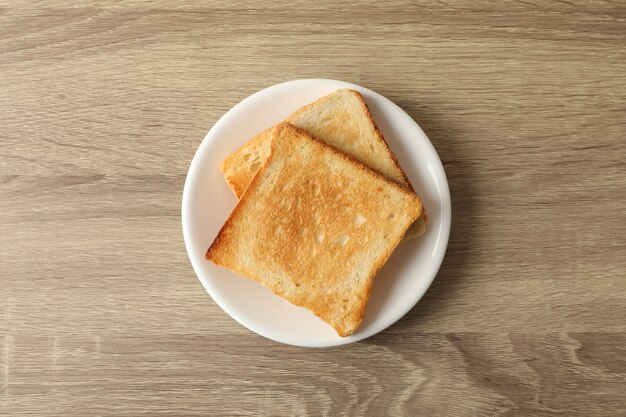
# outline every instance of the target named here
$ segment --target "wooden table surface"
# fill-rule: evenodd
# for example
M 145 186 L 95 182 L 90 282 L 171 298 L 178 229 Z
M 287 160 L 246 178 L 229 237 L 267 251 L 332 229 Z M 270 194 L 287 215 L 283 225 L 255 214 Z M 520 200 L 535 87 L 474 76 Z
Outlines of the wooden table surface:
M 619 1 L 423 1 L 410 5 L 397 2 L 359 2 L 351 6 L 319 2 L 198 2 L 194 5 L 174 1 L 94 2 L 88 7 L 63 0 L 4 3 L 0 12 L 0 415 L 71 415 L 362 416 L 626 416 L 626 4 Z M 447 173 L 453 201 L 453 223 L 448 252 L 436 280 L 422 301 L 395 325 L 368 340 L 339 348 L 309 349 L 280 345 L 249 332 L 224 313 L 203 290 L 189 263 L 182 240 L 180 213 L 182 187 L 189 163 L 204 134 L 225 111 L 250 94 L 278 82 L 306 77 L 343 79 L 376 90 L 401 106 L 422 126 L 439 153 Z

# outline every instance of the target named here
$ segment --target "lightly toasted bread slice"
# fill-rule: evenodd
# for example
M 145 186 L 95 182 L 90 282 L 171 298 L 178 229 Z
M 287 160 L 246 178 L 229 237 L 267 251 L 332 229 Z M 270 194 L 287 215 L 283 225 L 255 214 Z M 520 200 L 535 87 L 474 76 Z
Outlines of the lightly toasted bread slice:
M 312 103 L 301 108 L 288 117 L 285 121 L 305 130 L 315 137 L 331 145 L 372 169 L 379 172 L 388 178 L 412 190 L 412 186 L 394 155 L 388 147 L 360 93 L 349 89 L 341 89 L 323 97 Z M 271 127 L 256 136 L 224 160 L 220 167 L 229 185 L 239 199 L 253 177 L 269 154 Z M 426 212 L 408 229 L 406 238 L 414 238 L 424 233 L 426 222 Z
M 387 260 L 409 227 L 422 214 L 422 204 L 416 194 L 368 168 L 290 124 L 279 124 L 271 132 L 271 151 L 206 253 L 207 260 L 260 283 L 294 304 L 308 309 L 333 327 L 340 336 L 347 336 L 355 332 L 363 319 L 374 276 Z

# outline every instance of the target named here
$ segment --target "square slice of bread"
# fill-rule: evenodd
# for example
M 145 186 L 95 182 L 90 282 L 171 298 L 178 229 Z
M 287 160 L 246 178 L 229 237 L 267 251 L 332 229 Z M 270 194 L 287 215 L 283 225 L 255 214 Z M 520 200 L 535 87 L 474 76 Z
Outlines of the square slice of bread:
M 411 190 L 412 186 L 380 132 L 364 100 L 359 92 L 349 89 L 341 89 L 323 97 L 312 103 L 301 108 L 284 120 L 304 130 L 315 137 L 331 145 L 370 168 Z M 247 186 L 269 154 L 271 127 L 256 136 L 225 159 L 220 167 L 227 182 L 239 199 Z M 406 238 L 418 237 L 425 232 L 426 216 L 425 211 L 407 232 Z
M 270 133 L 270 152 L 257 174 L 252 180 L 233 211 L 206 253 L 207 260 L 260 283 L 294 304 L 308 309 L 335 328 L 340 337 L 354 333 L 362 321 L 374 277 L 398 244 L 408 228 L 422 214 L 422 203 L 414 193 L 368 168 L 290 124 L 279 124 Z

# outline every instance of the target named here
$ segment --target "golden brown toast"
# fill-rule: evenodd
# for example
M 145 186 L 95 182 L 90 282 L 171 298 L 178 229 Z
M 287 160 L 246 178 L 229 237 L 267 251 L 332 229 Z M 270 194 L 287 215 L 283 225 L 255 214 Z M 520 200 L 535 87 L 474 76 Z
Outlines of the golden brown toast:
M 340 337 L 354 333 L 362 321 L 374 277 L 398 244 L 408 228 L 422 214 L 422 205 L 415 193 L 388 179 L 290 124 L 279 124 L 270 133 L 270 152 L 257 174 L 252 180 L 228 219 L 207 251 L 206 259 L 260 283 L 296 305 L 304 307 L 334 327 Z
M 388 178 L 412 190 L 412 186 L 394 155 L 389 149 L 360 93 L 349 89 L 342 89 L 325 96 L 314 102 L 301 108 L 288 117 L 285 121 L 305 130 L 315 137 L 331 145 L 372 169 L 379 172 Z M 271 128 L 259 134 L 224 160 L 220 168 L 231 188 L 239 198 L 265 159 L 269 154 Z M 425 212 L 409 229 L 406 238 L 419 237 L 425 230 L 426 216 Z

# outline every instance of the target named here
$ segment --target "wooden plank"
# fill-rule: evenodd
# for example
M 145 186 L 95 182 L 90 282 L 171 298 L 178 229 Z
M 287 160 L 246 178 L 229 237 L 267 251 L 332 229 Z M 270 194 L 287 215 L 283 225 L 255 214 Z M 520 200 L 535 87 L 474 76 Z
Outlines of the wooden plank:
M 11 353 L 10 395 L 5 400 L 9 413 L 28 410 L 36 414 L 72 415 L 78 412 L 103 415 L 172 414 L 201 415 L 416 415 L 515 415 L 622 416 L 626 405 L 623 393 L 626 388 L 626 333 L 512 334 L 451 333 L 436 334 L 381 335 L 349 347 L 315 350 L 278 345 L 254 335 L 211 337 L 196 335 L 107 335 L 85 336 L 73 335 L 53 337 L 15 336 Z

